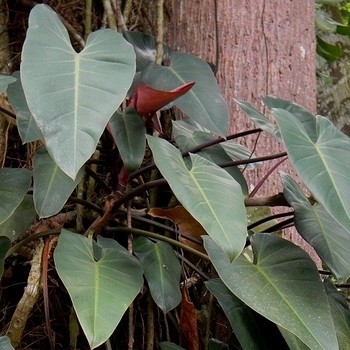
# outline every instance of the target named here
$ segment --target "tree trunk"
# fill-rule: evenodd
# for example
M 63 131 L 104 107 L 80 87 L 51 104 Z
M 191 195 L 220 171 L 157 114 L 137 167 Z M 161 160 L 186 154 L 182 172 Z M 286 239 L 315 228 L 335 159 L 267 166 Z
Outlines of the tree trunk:
M 223 94 L 227 102 L 230 114 L 230 134 L 255 127 L 235 104 L 234 98 L 246 101 L 265 113 L 261 99 L 262 95 L 271 95 L 293 101 L 316 113 L 315 39 L 314 20 L 315 0 L 270 0 L 248 0 L 244 1 L 232 0 L 204 0 L 200 1 L 170 0 L 172 4 L 172 15 L 169 26 L 168 43 L 173 49 L 193 54 L 216 65 L 218 70 L 216 75 Z M 283 146 L 267 135 L 262 134 L 241 141 L 259 156 L 268 155 L 284 151 Z M 274 172 L 258 193 L 262 195 L 271 195 L 283 191 L 278 173 Z M 247 176 L 250 187 L 254 187 L 273 164 L 269 162 Z M 316 258 L 310 247 L 303 242 L 300 236 L 293 231 L 285 234 L 292 241 L 302 246 Z M 294 175 L 289 164 L 286 162 L 278 168 Z

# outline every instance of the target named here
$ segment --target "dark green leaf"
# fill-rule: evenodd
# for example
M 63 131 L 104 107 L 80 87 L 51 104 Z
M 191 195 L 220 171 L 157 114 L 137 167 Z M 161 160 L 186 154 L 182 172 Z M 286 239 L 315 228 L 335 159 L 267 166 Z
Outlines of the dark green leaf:
M 180 288 L 181 266 L 171 246 L 165 242 L 160 242 L 154 243 L 144 237 L 139 237 L 134 240 L 134 250 L 135 254 L 140 261 L 144 271 L 144 274 L 148 283 L 152 297 L 155 302 L 162 311 L 166 313 L 178 306 L 182 298 Z
M 350 347 L 350 313 L 349 306 L 346 300 L 342 294 L 338 291 L 329 279 L 325 279 L 324 282 L 326 293 L 327 293 L 330 306 L 337 335 L 340 350 L 348 350 Z
M 36 212 L 33 201 L 33 196 L 26 194 L 20 204 L 15 210 L 11 216 L 4 222 L 0 226 L 0 236 L 6 236 L 13 242 L 28 229 L 30 225 L 34 220 L 36 216 Z
M 182 53 L 174 52 L 171 56 L 170 67 L 153 64 L 149 64 L 142 73 L 142 78 L 147 85 L 159 90 L 170 91 L 184 84 L 194 81 L 195 84 L 190 91 L 180 98 L 173 103 L 190 117 L 202 126 L 211 131 L 225 137 L 228 129 L 228 112 L 226 104 L 220 91 L 216 80 L 208 64 L 204 61 L 191 55 Z
M 13 213 L 22 201 L 26 193 L 29 188 L 31 181 L 31 171 L 23 168 L 12 169 L 8 168 L 0 169 L 0 224 L 4 223 Z
M 205 283 L 210 292 L 215 296 L 226 315 L 235 334 L 240 344 L 244 350 L 255 350 L 271 349 L 271 347 L 277 343 L 276 335 L 272 331 L 271 326 L 268 333 L 267 330 L 266 323 L 271 323 L 266 320 L 263 323 L 263 318 L 245 304 L 232 293 L 220 279 L 212 279 Z M 265 335 L 269 333 L 268 337 Z
M 328 43 L 318 36 L 317 37 L 317 45 L 316 50 L 319 55 L 324 58 L 328 61 L 332 62 L 336 60 L 342 56 L 343 54 L 342 50 L 340 47 Z
M 112 134 L 116 143 L 126 169 L 130 173 L 138 169 L 143 160 L 146 144 L 146 130 L 144 121 L 138 113 L 132 108 L 128 108 L 123 112 L 117 111 L 111 118 L 109 123 Z
M 339 350 L 334 326 L 330 321 L 332 317 L 327 298 L 320 280 L 317 268 L 306 252 L 293 244 L 281 238 L 268 234 L 254 234 L 251 238 L 251 243 L 254 254 L 254 261 L 249 261 L 243 253 L 231 263 L 223 251 L 207 236 L 203 236 L 204 244 L 211 260 L 221 279 L 231 291 L 246 304 L 254 310 L 273 322 L 294 334 L 312 349 Z
M 73 180 L 64 173 L 54 161 L 46 150 L 45 146 L 41 146 L 36 153 L 34 165 L 34 172 L 33 177 L 34 181 L 33 194 L 35 206 L 37 212 L 42 219 L 56 214 L 61 210 L 71 194 L 80 181 L 84 173 L 84 167 L 79 171 L 75 180 Z

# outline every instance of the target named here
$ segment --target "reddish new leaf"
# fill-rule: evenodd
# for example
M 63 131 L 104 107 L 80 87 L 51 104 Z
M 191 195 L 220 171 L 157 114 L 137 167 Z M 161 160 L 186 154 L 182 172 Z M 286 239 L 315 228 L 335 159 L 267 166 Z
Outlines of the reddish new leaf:
M 197 323 L 196 310 L 193 303 L 189 300 L 186 288 L 183 288 L 182 293 L 182 300 L 180 316 L 180 325 L 179 325 L 184 337 L 187 342 L 187 348 L 190 350 L 199 350 L 199 343 Z
M 140 84 L 137 85 L 134 95 L 130 99 L 129 106 L 134 108 L 145 120 L 149 124 L 157 131 L 162 132 L 161 126 L 159 121 L 155 114 L 157 110 L 162 108 L 175 100 L 183 95 L 190 90 L 195 83 L 194 82 L 190 82 L 175 89 L 171 91 L 166 91 L 156 90 L 146 85 Z
M 147 116 L 152 115 L 158 110 L 180 97 L 190 90 L 195 83 L 194 82 L 190 82 L 175 89 L 171 91 L 164 91 L 156 90 L 146 85 L 140 84 L 136 85 L 136 90 L 128 105 L 136 109 L 138 113 L 142 116 Z

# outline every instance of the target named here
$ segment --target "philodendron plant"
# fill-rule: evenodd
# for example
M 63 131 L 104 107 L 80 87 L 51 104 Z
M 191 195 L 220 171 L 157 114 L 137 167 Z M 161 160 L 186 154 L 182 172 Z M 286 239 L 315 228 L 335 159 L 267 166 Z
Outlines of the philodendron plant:
M 250 132 L 265 132 L 285 145 L 291 164 L 312 196 L 308 197 L 290 175 L 281 172 L 284 204 L 294 209 L 294 223 L 299 234 L 314 247 L 331 278 L 321 278 L 318 269 L 308 254 L 292 243 L 283 239 L 270 228 L 259 232 L 247 226 L 248 187 L 241 168 L 251 171 L 265 159 L 252 157 L 252 152 L 232 140 L 242 135 L 228 135 L 228 111 L 210 66 L 194 56 L 172 51 L 164 44 L 163 65 L 155 64 L 156 42 L 154 38 L 137 32 L 126 31 L 122 34 L 109 29 L 92 32 L 80 53 L 74 50 L 67 31 L 54 11 L 45 5 L 37 5 L 31 11 L 20 71 L 0 78 L 1 91 L 6 92 L 15 114 L 19 133 L 23 143 L 36 144 L 33 167 L 4 168 L 0 170 L 0 253 L 2 274 L 5 260 L 30 241 L 40 242 L 43 237 L 55 237 L 54 262 L 56 270 L 71 299 L 74 313 L 91 349 L 96 348 L 109 339 L 129 307 L 146 289 L 161 312 L 172 313 L 184 300 L 187 286 L 181 261 L 202 275 L 199 279 L 215 297 L 225 313 L 234 333 L 231 346 L 245 350 L 273 348 L 277 335 L 281 340 L 281 348 L 338 350 L 350 348 L 350 313 L 347 303 L 335 286 L 346 281 L 350 275 L 350 142 L 327 118 L 313 115 L 299 105 L 270 96 L 262 98 L 277 123 L 274 123 L 245 101 L 236 101 L 258 128 Z M 73 216 L 76 224 L 66 219 L 64 227 L 23 235 L 46 218 L 55 218 L 62 213 Z M 161 349 L 195 349 L 200 340 L 180 325 L 183 335 L 181 345 L 159 339 Z M 215 269 L 210 280 L 202 270 L 207 264 L 195 266 L 179 253 L 179 249 L 211 264 Z M 158 111 L 173 105 L 183 112 L 184 118 L 165 123 Z M 20 336 L 13 326 L 13 318 L 7 333 L 14 347 L 20 345 Z M 172 220 L 181 232 L 146 216 L 150 215 Z M 33 253 L 44 257 L 37 263 L 43 265 L 48 256 L 44 248 Z M 273 336 L 262 331 L 265 322 L 273 326 Z M 218 341 L 211 340 L 205 345 L 217 350 Z M 158 198 L 146 195 L 158 188 Z M 47 276 L 42 273 L 44 298 Z M 161 209 L 168 203 L 178 203 L 176 207 Z M 129 233 L 127 244 L 119 237 Z M 7 337 L 1 340 L 10 348 Z M 26 320 L 22 316 L 22 333 Z

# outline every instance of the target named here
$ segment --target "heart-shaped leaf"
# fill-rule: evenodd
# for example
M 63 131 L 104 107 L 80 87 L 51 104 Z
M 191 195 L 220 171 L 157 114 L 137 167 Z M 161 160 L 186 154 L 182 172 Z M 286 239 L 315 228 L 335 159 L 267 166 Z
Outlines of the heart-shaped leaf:
M 49 153 L 62 170 L 69 176 L 74 179 L 82 166 L 95 150 L 98 141 L 108 121 L 123 100 L 131 84 L 135 71 L 135 55 L 132 46 L 124 40 L 120 34 L 113 30 L 99 30 L 89 35 L 85 48 L 78 54 L 71 45 L 68 33 L 56 14 L 48 6 L 41 4 L 34 7 L 30 14 L 28 30 L 22 53 L 21 76 L 23 87 L 29 108 L 44 138 Z
M 15 210 L 21 203 L 26 193 L 29 188 L 31 181 L 31 171 L 23 168 L 13 169 L 8 168 L 0 169 L 0 225 L 4 222 L 12 215 Z
M 254 262 L 249 261 L 243 253 L 231 263 L 223 251 L 207 236 L 203 237 L 205 247 L 213 264 L 221 279 L 235 295 L 251 308 L 276 324 L 294 334 L 312 349 L 339 350 L 334 325 L 331 321 L 332 317 L 327 298 L 320 280 L 317 268 L 307 253 L 293 244 L 279 237 L 268 234 L 255 234 L 250 238 L 254 254 Z
M 164 313 L 166 313 L 178 306 L 181 301 L 180 281 L 181 273 L 181 266 L 171 246 L 165 242 L 160 242 L 154 243 L 144 237 L 139 237 L 134 240 L 134 244 L 133 246 L 135 254 L 140 261 L 143 268 L 145 277 L 148 283 L 153 300 Z
M 23 89 L 20 77 L 20 72 L 16 71 L 11 75 L 18 80 L 12 84 L 8 86 L 7 92 L 8 98 L 16 114 L 18 129 L 20 135 L 23 143 L 34 141 L 42 138 L 41 132 L 37 126 L 33 117 L 28 107 L 25 95 Z
M 184 162 L 180 152 L 168 142 L 163 139 L 147 136 L 148 142 L 153 154 L 154 160 L 161 173 L 168 182 L 175 195 L 180 202 L 186 209 L 204 228 L 207 232 L 214 240 L 225 252 L 231 260 L 235 259 L 240 253 L 244 247 L 247 233 L 246 228 L 246 212 L 244 204 L 244 198 L 240 185 L 224 170 L 200 156 L 190 153 L 191 167 L 189 170 Z
M 153 64 L 149 64 L 142 72 L 142 78 L 145 83 L 153 88 L 166 91 L 170 91 L 181 85 L 193 81 L 197 84 L 185 95 L 175 101 L 174 104 L 190 117 L 202 126 L 222 136 L 226 136 L 228 128 L 228 112 L 226 104 L 220 91 L 215 77 L 208 64 L 204 61 L 191 55 L 177 52 L 174 52 L 171 56 L 169 67 Z
M 117 145 L 119 151 L 125 167 L 128 173 L 130 173 L 138 169 L 142 162 L 144 156 L 146 145 L 146 132 L 145 123 L 135 109 L 128 107 L 124 112 L 117 111 L 111 118 L 109 122 L 109 128 Z
M 37 151 L 35 157 L 33 179 L 34 179 L 33 196 L 36 210 L 40 218 L 45 218 L 57 214 L 62 209 L 68 198 L 80 181 L 84 173 L 84 166 L 79 172 L 75 180 L 73 180 L 61 170 L 51 157 L 44 146 L 41 146 Z
M 286 199 L 295 210 L 294 218 L 296 227 L 301 236 L 312 245 L 322 260 L 335 275 L 340 282 L 346 281 L 350 276 L 350 262 L 348 258 L 350 249 L 350 232 L 340 225 L 319 203 L 311 204 L 294 179 L 287 174 L 281 173 L 282 182 Z
M 316 116 L 315 132 L 317 136 L 316 142 L 312 140 L 301 122 L 292 114 L 287 111 L 279 109 L 273 109 L 272 112 L 278 123 L 291 163 L 306 186 L 316 199 L 346 230 L 350 231 L 350 198 L 349 194 L 350 182 L 350 139 L 336 128 L 327 118 L 320 116 Z
M 114 240 L 98 236 L 97 243 L 81 235 L 62 230 L 54 256 L 57 271 L 66 288 L 72 300 L 78 319 L 92 349 L 97 347 L 103 343 L 109 338 L 127 309 L 139 292 L 143 283 L 142 270 L 138 260 Z

